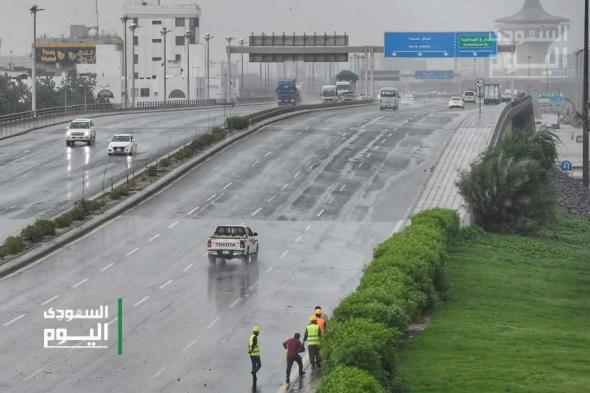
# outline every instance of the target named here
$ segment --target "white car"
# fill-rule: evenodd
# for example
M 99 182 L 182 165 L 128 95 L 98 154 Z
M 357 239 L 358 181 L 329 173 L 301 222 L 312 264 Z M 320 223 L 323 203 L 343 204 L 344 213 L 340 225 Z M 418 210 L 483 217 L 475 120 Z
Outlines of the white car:
M 89 119 L 76 119 L 71 121 L 69 125 L 66 129 L 66 146 L 74 146 L 76 142 L 84 142 L 89 146 L 95 143 L 96 135 L 96 131 L 95 126 L 93 120 Z
M 415 97 L 412 95 L 414 94 L 405 94 L 402 99 L 401 102 L 403 104 L 413 104 L 415 101 Z
M 466 90 L 463 95 L 463 99 L 464 103 L 468 103 L 466 102 L 472 103 L 476 103 L 477 101 L 477 92 L 472 90 Z
M 117 134 L 112 137 L 108 142 L 109 142 L 107 150 L 109 156 L 119 154 L 127 155 L 131 156 L 135 154 L 137 150 L 137 145 L 134 136 L 130 134 Z
M 255 261 L 259 253 L 258 233 L 254 232 L 248 227 L 240 225 L 224 225 L 217 227 L 213 234 L 209 238 L 207 242 L 207 250 L 209 262 L 213 264 L 219 259 L 223 261 L 231 259 L 238 258 L 244 262 Z
M 464 109 L 464 101 L 462 97 L 451 97 L 448 106 L 450 109 L 457 108 Z

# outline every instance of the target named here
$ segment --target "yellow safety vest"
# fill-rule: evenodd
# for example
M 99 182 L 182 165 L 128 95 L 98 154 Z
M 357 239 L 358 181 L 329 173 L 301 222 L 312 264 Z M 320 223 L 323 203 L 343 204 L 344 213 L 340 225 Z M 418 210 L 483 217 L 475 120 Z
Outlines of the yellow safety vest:
M 256 337 L 254 334 L 250 336 L 249 341 L 249 345 L 248 347 L 250 356 L 260 357 L 260 351 L 258 343 L 258 338 L 255 347 L 253 343 L 254 342 L 254 338 Z
M 309 324 L 306 329 L 307 331 L 307 337 L 308 345 L 320 345 L 320 329 L 318 325 L 314 324 Z

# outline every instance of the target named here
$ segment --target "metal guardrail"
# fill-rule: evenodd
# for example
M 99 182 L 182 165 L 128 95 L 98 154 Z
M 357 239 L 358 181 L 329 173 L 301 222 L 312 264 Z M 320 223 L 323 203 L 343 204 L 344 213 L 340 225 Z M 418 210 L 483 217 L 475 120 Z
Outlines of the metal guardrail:
M 532 109 L 532 97 L 527 95 L 522 97 L 515 100 L 506 105 L 499 118 L 491 138 L 490 142 L 490 146 L 496 146 L 502 139 L 504 135 L 505 125 L 507 120 L 512 119 L 511 115 L 514 111 L 521 110 L 526 106 L 530 105 Z
M 370 103 L 373 100 L 364 100 L 360 101 L 343 102 L 335 103 L 324 103 L 320 104 L 300 105 L 291 106 L 285 107 L 286 106 L 266 110 L 249 115 L 245 116 L 249 119 L 251 125 L 252 124 L 265 120 L 275 116 L 292 112 L 303 110 L 311 109 L 334 108 L 350 106 L 354 105 Z

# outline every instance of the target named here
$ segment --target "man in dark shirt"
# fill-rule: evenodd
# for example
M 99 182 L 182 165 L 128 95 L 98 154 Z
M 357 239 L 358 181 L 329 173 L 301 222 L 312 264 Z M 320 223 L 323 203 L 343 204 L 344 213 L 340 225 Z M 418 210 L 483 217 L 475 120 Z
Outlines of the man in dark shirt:
M 300 334 L 296 333 L 293 338 L 287 340 L 283 343 L 283 347 L 287 350 L 286 359 L 287 357 L 286 383 L 289 384 L 290 382 L 290 376 L 293 363 L 296 362 L 299 368 L 299 375 L 302 376 L 306 373 L 303 370 L 302 359 L 299 353 L 304 352 L 305 348 L 300 340 Z

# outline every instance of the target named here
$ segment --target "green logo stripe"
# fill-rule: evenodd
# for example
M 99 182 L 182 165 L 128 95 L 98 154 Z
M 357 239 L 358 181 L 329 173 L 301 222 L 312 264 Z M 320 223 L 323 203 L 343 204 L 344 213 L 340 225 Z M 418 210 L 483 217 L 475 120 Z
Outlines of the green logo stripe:
M 123 325 L 122 308 L 123 302 L 122 298 L 118 298 L 118 320 L 117 318 L 118 326 L 118 336 L 117 351 L 118 355 L 122 355 L 123 347 L 123 340 L 122 323 Z

